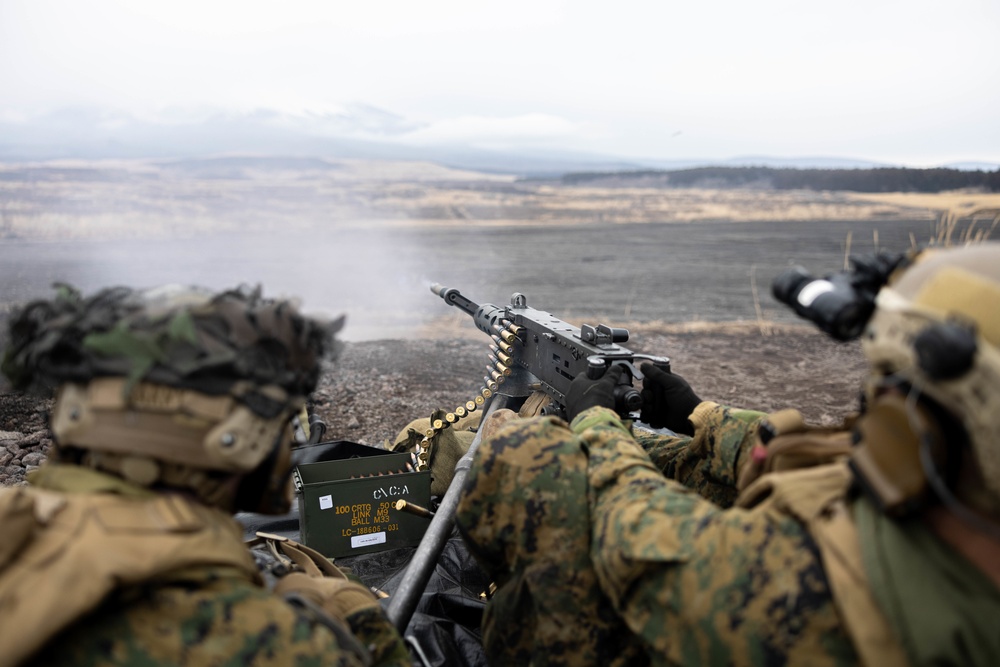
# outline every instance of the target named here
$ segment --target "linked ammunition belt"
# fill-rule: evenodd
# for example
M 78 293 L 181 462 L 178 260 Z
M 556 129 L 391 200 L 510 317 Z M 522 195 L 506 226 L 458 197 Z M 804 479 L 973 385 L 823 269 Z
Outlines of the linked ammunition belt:
M 479 392 L 473 399 L 445 414 L 444 419 L 435 419 L 426 431 L 417 448 L 417 471 L 429 470 L 430 453 L 431 447 L 437 435 L 463 418 L 483 407 L 512 372 L 514 349 L 514 342 L 520 340 L 516 337 L 524 328 L 502 319 L 500 326 L 494 326 L 495 333 L 491 336 L 494 342 L 490 346 L 489 363 L 486 368 L 487 374 L 483 377 L 484 383 Z

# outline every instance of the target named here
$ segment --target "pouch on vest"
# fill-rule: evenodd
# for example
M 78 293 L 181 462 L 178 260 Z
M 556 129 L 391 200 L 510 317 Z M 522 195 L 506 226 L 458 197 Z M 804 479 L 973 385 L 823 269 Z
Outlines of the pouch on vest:
M 856 416 L 847 417 L 842 425 L 835 427 L 821 427 L 806 424 L 801 414 L 797 410 L 789 409 L 770 414 L 760 422 L 755 443 L 751 449 L 749 460 L 742 466 L 737 483 L 737 490 L 741 492 L 762 475 L 771 472 L 800 469 L 826 464 L 841 460 L 850 454 L 854 445 L 851 430 Z
M 0 526 L 3 526 L 3 540 L 0 540 L 0 571 L 6 566 L 31 539 L 36 525 L 34 512 L 35 508 L 34 500 L 26 493 L 20 489 L 3 489 L 0 493 Z

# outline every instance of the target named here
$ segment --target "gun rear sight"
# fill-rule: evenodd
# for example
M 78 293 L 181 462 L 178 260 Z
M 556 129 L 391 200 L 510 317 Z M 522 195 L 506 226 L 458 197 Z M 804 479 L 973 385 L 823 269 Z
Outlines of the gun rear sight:
M 629 330 L 622 328 L 615 328 L 600 324 L 596 328 L 590 325 L 582 324 L 580 331 L 581 340 L 596 345 L 612 343 L 622 343 L 629 341 Z

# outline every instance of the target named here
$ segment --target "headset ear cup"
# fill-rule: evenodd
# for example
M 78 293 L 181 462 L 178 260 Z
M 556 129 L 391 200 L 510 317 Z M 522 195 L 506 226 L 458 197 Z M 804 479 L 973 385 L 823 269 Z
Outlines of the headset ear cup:
M 918 366 L 925 375 L 933 381 L 952 380 L 965 374 L 973 367 L 977 350 L 976 334 L 974 328 L 952 321 L 931 324 L 915 336 L 913 344 Z
M 908 406 L 906 397 L 894 392 L 876 398 L 858 420 L 856 427 L 860 437 L 859 444 L 851 456 L 850 465 L 861 485 L 883 512 L 892 515 L 906 514 L 924 503 L 928 494 L 928 484 L 920 459 L 921 437 L 931 437 L 936 460 L 943 457 L 944 447 L 939 427 L 922 406 Z

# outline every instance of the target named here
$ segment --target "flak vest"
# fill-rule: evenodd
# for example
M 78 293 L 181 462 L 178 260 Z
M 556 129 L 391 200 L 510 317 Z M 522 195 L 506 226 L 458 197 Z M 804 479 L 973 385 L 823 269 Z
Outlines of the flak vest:
M 228 514 L 175 495 L 132 497 L 109 493 L 66 493 L 28 487 L 0 488 L 0 523 L 3 533 L 0 543 L 0 617 L 18 621 L 0 623 L 0 667 L 18 664 L 43 647 L 46 642 L 100 605 L 114 591 L 154 580 L 170 581 L 188 568 L 223 568 L 237 571 L 250 582 L 263 583 L 252 558 L 242 541 L 242 529 Z

